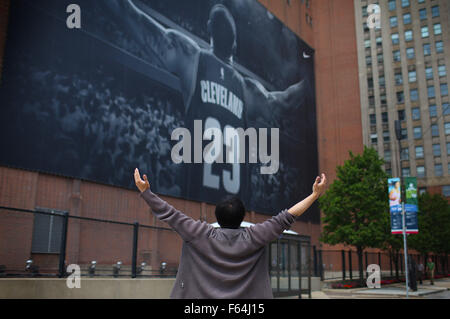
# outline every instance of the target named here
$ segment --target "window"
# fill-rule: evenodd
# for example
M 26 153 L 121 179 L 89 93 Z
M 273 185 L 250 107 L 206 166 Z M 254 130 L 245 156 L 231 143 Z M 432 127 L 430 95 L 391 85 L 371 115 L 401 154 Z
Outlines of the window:
M 443 186 L 442 190 L 443 196 L 447 196 L 446 197 L 450 196 L 450 186 L 448 185 L 444 185 L 446 186 Z
M 450 122 L 445 122 L 447 123 L 444 123 L 445 134 L 448 135 L 450 135 Z
M 421 127 L 414 127 L 413 130 L 413 135 L 415 139 L 421 139 L 422 137 L 422 131 Z
M 417 79 L 416 75 L 416 71 L 409 71 L 408 73 L 408 77 L 409 83 L 417 82 L 416 81 Z M 415 90 L 416 92 L 417 94 L 417 90 Z M 412 94 L 412 91 L 411 92 Z
M 419 98 L 418 94 L 418 90 L 417 89 L 413 89 L 411 90 L 410 91 L 410 100 L 413 101 L 417 101 Z M 415 80 L 415 74 L 414 75 L 414 82 Z M 410 77 L 410 82 L 412 82 L 411 79 Z M 415 73 L 415 71 L 413 72 Z
M 373 107 L 374 105 L 375 107 L 375 97 L 373 96 L 369 96 L 369 105 Z
M 439 129 L 437 124 L 433 124 L 432 126 L 431 124 L 431 131 L 432 137 L 438 137 L 439 135 Z M 449 135 L 450 133 L 450 125 L 449 127 Z
M 437 117 L 437 109 L 436 105 L 431 105 L 430 104 L 429 109 L 430 118 Z
M 435 96 L 435 90 L 434 86 L 428 86 L 427 89 L 428 94 L 428 98 L 434 98 Z
M 439 12 L 439 6 L 435 5 L 437 6 L 433 6 L 431 9 L 432 14 L 432 18 L 437 17 L 439 17 L 440 13 Z
M 377 59 L 378 63 L 382 63 L 383 61 L 383 54 L 381 53 L 379 54 L 377 54 Z
M 434 167 L 434 172 L 435 176 L 442 176 L 443 174 L 442 164 L 435 164 Z
M 425 43 L 424 45 L 423 43 L 423 52 L 424 56 L 432 55 L 431 54 L 431 45 L 429 43 Z
M 386 105 L 387 103 L 387 101 L 386 94 L 381 94 L 380 97 L 380 101 L 381 105 Z
M 389 0 L 388 5 L 389 11 L 392 11 L 396 9 L 396 0 Z
M 379 86 L 381 87 L 385 87 L 385 78 L 386 77 L 382 76 L 380 77 L 379 78 Z
M 450 108 L 449 103 L 443 103 L 442 106 L 443 114 L 446 115 L 450 115 Z
M 401 121 L 405 120 L 405 111 L 403 110 L 398 110 L 398 119 Z
M 400 73 L 396 73 L 395 76 L 395 84 L 397 85 L 401 85 L 403 83 L 402 74 Z
M 400 92 L 396 92 L 397 102 L 398 103 L 404 103 L 404 92 L 402 91 Z
M 432 147 L 433 151 L 433 155 L 436 156 L 441 156 L 441 149 L 440 144 L 433 144 Z
M 373 88 L 373 78 L 368 78 L 368 88 Z
M 371 134 L 370 138 L 371 136 L 371 142 L 372 144 L 376 144 L 377 142 L 377 134 Z
M 446 66 L 444 65 L 439 65 L 438 68 L 438 75 L 441 77 L 446 76 Z
M 376 125 L 376 115 L 374 114 L 370 114 L 369 119 L 370 117 L 370 124 L 372 125 Z
M 362 13 L 363 17 L 368 16 L 367 7 L 368 6 L 363 6 L 362 9 Z
M 442 34 L 441 24 L 439 23 L 433 25 L 434 33 L 435 35 L 439 35 Z
M 406 177 L 410 177 L 410 168 L 402 168 L 402 176 Z
M 415 52 L 414 47 L 410 47 L 406 49 L 406 55 L 408 59 L 413 59 L 415 56 Z
M 441 96 L 445 96 L 448 95 L 448 85 L 445 83 L 441 84 L 440 85 Z
M 376 38 L 376 44 L 377 46 L 381 46 L 382 44 L 382 37 L 380 36 Z
M 366 56 L 366 65 L 371 65 L 372 63 L 372 59 L 370 55 L 368 56 Z
M 421 177 L 419 178 L 425 177 L 425 167 L 423 166 L 417 166 L 417 177 Z
M 409 160 L 409 149 L 407 148 L 402 148 L 401 151 L 401 160 Z
M 401 4 L 402 8 L 409 7 L 410 5 L 410 4 L 409 0 L 401 0 Z
M 441 41 L 437 41 L 435 44 L 436 49 L 436 53 L 443 53 L 443 42 Z
M 371 41 L 372 40 L 368 39 L 364 41 L 364 44 L 365 48 L 370 48 L 371 46 Z
M 388 113 L 386 112 L 384 112 L 380 115 L 382 115 L 382 122 L 384 123 L 388 123 Z
M 412 108 L 412 119 L 415 120 L 420 120 L 420 109 L 418 108 Z
M 410 24 L 411 22 L 411 14 L 409 13 L 405 13 L 403 16 L 403 23 L 406 24 Z
M 391 36 L 392 44 L 394 45 L 399 43 L 399 34 L 397 33 L 393 33 L 395 34 L 391 34 Z
M 427 13 L 426 8 L 421 9 L 419 10 L 419 14 L 420 20 L 424 20 L 427 19 Z
M 447 155 L 450 155 L 450 143 L 446 143 Z
M 413 40 L 413 34 L 412 30 L 406 30 L 405 33 L 405 41 L 407 41 L 408 42 Z
M 391 160 L 391 152 L 388 150 L 387 149 L 384 153 L 384 158 L 385 162 L 390 162 Z
M 398 62 L 401 61 L 401 57 L 400 52 L 399 50 L 395 50 L 394 52 L 393 50 L 393 58 L 394 62 Z
M 425 38 L 429 36 L 429 31 L 428 26 L 425 26 L 421 27 L 421 34 L 422 38 Z
M 62 230 L 63 221 L 63 217 L 59 216 L 44 214 L 35 213 L 34 216 L 33 228 L 32 243 L 32 247 L 31 249 L 32 253 L 58 253 L 60 250 Z M 54 210 L 39 208 L 38 207 L 37 211 L 47 212 L 45 213 L 55 212 Z
M 407 129 L 405 128 L 403 129 L 401 129 L 401 139 L 406 139 L 408 138 Z
M 389 131 L 383 131 L 383 141 L 385 142 L 389 142 L 390 140 L 390 138 Z
M 397 16 L 392 16 L 392 18 L 391 16 L 389 20 L 390 22 L 390 27 L 394 27 L 398 26 L 398 21 Z
M 420 3 L 424 3 L 426 1 L 424 0 L 418 0 L 419 5 Z
M 425 68 L 426 79 L 433 79 L 433 71 L 432 67 L 429 67 Z

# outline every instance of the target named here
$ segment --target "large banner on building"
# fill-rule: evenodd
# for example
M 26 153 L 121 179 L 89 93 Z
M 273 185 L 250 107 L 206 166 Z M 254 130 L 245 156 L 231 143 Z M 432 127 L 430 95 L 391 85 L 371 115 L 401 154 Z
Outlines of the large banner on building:
M 227 194 L 241 197 L 249 210 L 272 214 L 290 206 L 311 192 L 311 185 L 318 174 L 313 50 L 255 0 L 179 0 L 18 0 L 12 2 L 0 92 L 0 164 L 45 172 L 134 189 L 133 173 L 135 166 L 148 175 L 153 191 L 161 194 L 216 204 Z M 320 218 L 317 209 L 313 209 L 302 218 L 318 223 Z

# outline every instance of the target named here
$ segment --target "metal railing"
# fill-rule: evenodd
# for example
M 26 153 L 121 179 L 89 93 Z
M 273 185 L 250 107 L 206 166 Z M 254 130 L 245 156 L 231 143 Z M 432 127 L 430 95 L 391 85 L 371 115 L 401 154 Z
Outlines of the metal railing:
M 80 232 L 85 232 L 77 237 L 82 239 L 83 235 L 92 237 L 83 245 L 98 254 L 88 263 L 84 258 L 70 258 L 72 263 L 79 264 L 82 269 L 81 276 L 106 276 L 121 277 L 125 276 L 133 278 L 140 276 L 174 276 L 177 270 L 175 266 L 161 261 L 159 269 L 149 268 L 148 264 L 144 261 L 138 264 L 138 254 L 139 238 L 142 237 L 141 242 L 147 238 L 145 232 L 152 231 L 160 231 L 174 233 L 172 229 L 168 228 L 141 224 L 137 222 L 132 223 L 96 218 L 70 215 L 68 211 L 61 211 L 40 209 L 32 210 L 0 206 L 0 243 L 0 277 L 15 277 L 19 276 L 62 277 L 67 276 L 68 256 L 68 244 L 72 244 L 68 235 L 76 229 Z M 44 223 L 35 216 L 49 216 L 50 223 Z M 114 249 L 117 242 L 113 237 L 117 235 L 120 239 L 121 249 Z M 108 246 L 108 241 L 116 257 L 103 247 Z M 104 238 L 109 226 L 111 234 Z M 91 246 L 103 242 L 98 249 Z M 46 241 L 44 244 L 35 242 L 42 241 L 42 237 Z M 79 223 L 84 223 L 85 227 L 81 227 Z M 141 251 L 141 256 L 146 254 Z M 73 244 L 70 249 L 74 249 Z
M 320 250 L 313 246 L 313 257 L 314 263 L 313 267 L 314 275 L 320 277 L 322 281 L 347 280 L 359 279 L 360 275 L 359 268 L 359 259 L 356 250 Z M 363 278 L 367 278 L 369 274 L 366 272 L 368 265 L 375 264 L 380 266 L 381 276 L 384 278 L 399 278 L 405 275 L 404 264 L 404 255 L 400 252 L 396 254 L 392 254 L 384 251 L 374 252 L 370 252 L 364 251 L 362 257 Z M 449 275 L 449 262 L 450 260 L 448 255 L 441 255 L 429 254 L 425 256 L 418 254 L 410 253 L 409 255 L 415 262 L 417 266 L 420 262 L 426 267 L 427 260 L 430 256 L 435 264 L 435 275 Z

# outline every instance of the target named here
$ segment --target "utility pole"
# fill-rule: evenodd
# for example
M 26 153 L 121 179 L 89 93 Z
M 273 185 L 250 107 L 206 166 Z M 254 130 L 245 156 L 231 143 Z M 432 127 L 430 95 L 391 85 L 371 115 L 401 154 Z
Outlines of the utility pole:
M 409 287 L 408 264 L 408 258 L 407 241 L 406 226 L 405 199 L 406 199 L 403 180 L 401 162 L 401 141 L 402 137 L 401 130 L 401 120 L 397 120 L 395 123 L 395 127 L 396 137 L 398 141 L 399 155 L 399 168 L 401 196 L 402 218 L 402 227 L 404 247 L 404 251 L 405 273 L 406 297 L 408 300 L 409 296 Z

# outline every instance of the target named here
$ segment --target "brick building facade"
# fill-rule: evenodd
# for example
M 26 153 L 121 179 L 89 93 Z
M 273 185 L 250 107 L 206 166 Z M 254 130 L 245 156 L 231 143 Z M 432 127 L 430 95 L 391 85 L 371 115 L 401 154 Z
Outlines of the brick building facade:
M 359 154 L 363 148 L 361 122 L 358 69 L 353 0 L 321 0 L 315 1 L 293 0 L 259 1 L 315 50 L 316 105 L 317 109 L 319 170 L 327 174 L 330 184 L 335 177 L 335 167 L 343 163 L 348 157 L 348 150 Z M 66 211 L 72 216 L 106 219 L 162 227 L 167 226 L 152 217 L 144 201 L 138 197 L 138 192 L 82 180 L 1 166 L 0 171 L 0 206 L 14 207 L 33 210 L 37 207 Z M 88 264 L 91 260 L 110 265 L 120 259 L 125 265 L 130 263 L 132 230 L 129 226 L 104 224 L 71 219 L 69 225 L 67 248 L 67 263 Z M 0 234 L 8 239 L 8 244 L 0 240 L 0 257 L 8 259 L 11 264 L 21 267 L 30 256 L 33 230 L 33 217 L 8 212 L 1 216 Z M 177 265 L 182 241 L 176 234 L 166 229 L 141 231 L 138 243 L 138 262 L 144 261 L 156 268 L 162 260 L 171 265 Z M 214 206 L 202 203 L 167 197 L 162 198 L 194 218 L 214 222 Z M 318 248 L 323 246 L 319 241 L 321 225 L 298 221 L 291 230 L 311 238 L 311 243 Z M 0 2 L 0 67 L 7 34 L 8 0 Z M 54 254 L 32 254 L 33 259 L 42 265 L 54 265 L 58 257 Z M 269 216 L 249 211 L 244 220 L 254 223 L 265 221 Z

